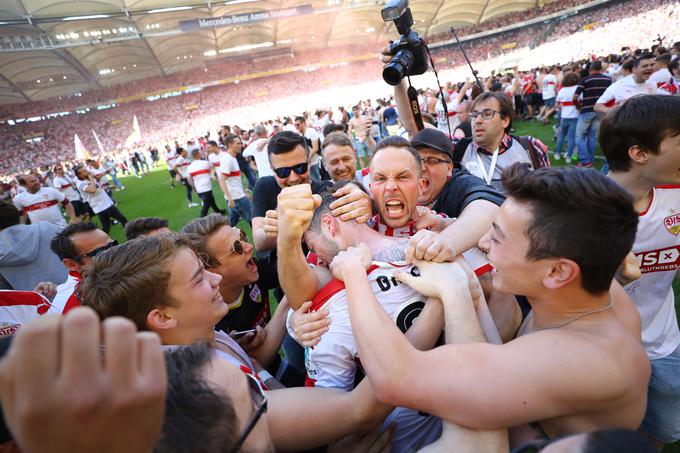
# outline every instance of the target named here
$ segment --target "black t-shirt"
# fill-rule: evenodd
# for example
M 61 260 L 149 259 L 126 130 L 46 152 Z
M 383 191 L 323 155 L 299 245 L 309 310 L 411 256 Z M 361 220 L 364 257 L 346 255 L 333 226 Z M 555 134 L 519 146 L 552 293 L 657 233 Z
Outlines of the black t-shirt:
M 278 184 L 273 176 L 268 176 L 258 179 L 253 191 L 253 198 L 252 217 L 265 217 L 266 211 L 271 210 L 275 210 L 277 206 L 277 195 L 281 192 L 281 188 Z M 331 181 L 317 181 L 311 180 L 312 193 L 317 194 L 322 192 L 331 185 Z
M 226 303 L 235 305 L 231 306 L 228 313 L 216 326 L 216 330 L 220 330 L 226 332 L 247 330 L 252 329 L 259 325 L 264 328 L 271 319 L 269 295 L 269 290 L 278 286 L 278 282 L 275 268 L 273 271 L 269 266 L 263 265 L 257 260 L 255 260 L 258 268 L 259 276 L 258 280 L 254 283 L 245 286 L 239 301 L 225 301 Z
M 457 127 L 457 129 L 461 129 L 464 133 L 464 137 L 469 138 L 473 137 L 472 136 L 471 122 L 469 121 L 464 121 L 466 122 L 461 122 Z
M 473 201 L 480 199 L 489 201 L 500 206 L 506 198 L 490 185 L 488 185 L 481 179 L 471 174 L 464 168 L 455 168 L 452 177 L 444 187 L 435 202 L 433 208 L 436 212 L 445 214 L 449 217 L 459 217 L 461 213 L 467 205 Z

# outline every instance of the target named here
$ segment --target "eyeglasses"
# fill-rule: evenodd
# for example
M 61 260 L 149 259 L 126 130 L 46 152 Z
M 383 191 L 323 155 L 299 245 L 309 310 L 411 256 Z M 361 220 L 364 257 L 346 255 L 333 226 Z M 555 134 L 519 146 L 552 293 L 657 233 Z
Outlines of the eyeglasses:
M 207 267 L 212 267 L 216 265 L 222 261 L 225 258 L 235 253 L 241 256 L 244 252 L 243 243 L 247 243 L 248 241 L 246 232 L 237 228 L 233 228 L 239 233 L 239 238 L 235 241 L 232 246 L 232 250 L 227 254 L 218 259 L 214 260 L 215 264 L 211 266 L 209 264 L 209 260 L 204 258 L 204 262 Z
M 435 157 L 430 156 L 432 157 L 422 158 L 422 159 L 423 164 L 430 166 L 445 163 L 452 163 L 450 160 L 442 159 Z
M 255 413 L 251 417 L 243 432 L 231 451 L 231 453 L 236 453 L 241 448 L 248 436 L 252 431 L 261 417 L 267 410 L 267 403 L 268 399 L 261 382 L 256 377 L 250 373 L 245 373 L 248 379 L 249 385 L 253 399 L 253 402 L 256 407 Z
M 99 254 L 114 247 L 118 245 L 118 240 L 113 240 L 105 245 L 101 247 L 95 249 L 90 252 L 83 254 L 75 256 L 71 259 L 76 260 L 81 260 L 86 257 L 90 257 L 93 258 Z
M 499 111 L 494 110 L 490 109 L 485 109 L 481 112 L 475 111 L 470 112 L 469 115 L 470 119 L 474 121 L 477 117 L 481 115 L 484 120 L 489 120 L 493 118 L 496 113 L 501 114 L 501 112 Z
M 288 167 L 272 168 L 272 169 L 276 174 L 279 178 L 288 178 L 293 170 L 298 176 L 300 176 L 308 172 L 308 163 L 304 162 L 293 166 Z

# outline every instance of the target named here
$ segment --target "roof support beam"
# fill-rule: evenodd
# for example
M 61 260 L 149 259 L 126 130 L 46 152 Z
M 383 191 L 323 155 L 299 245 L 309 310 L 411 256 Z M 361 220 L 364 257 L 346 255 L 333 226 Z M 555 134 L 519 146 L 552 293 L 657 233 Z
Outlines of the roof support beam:
M 477 21 L 477 25 L 481 23 L 481 19 L 484 17 L 484 13 L 485 13 L 488 7 L 490 0 L 486 0 L 482 9 L 480 13 L 480 15 Z M 539 0 L 535 0 L 537 1 Z
M 163 76 L 167 75 L 165 71 L 163 66 L 157 56 L 148 42 L 142 35 L 141 39 L 144 44 L 153 58 L 157 64 Z
M 432 16 L 430 20 L 429 25 L 427 31 L 425 35 L 427 36 L 429 35 L 433 25 L 433 22 L 443 5 L 446 0 L 441 0 L 441 1 Z
M 27 101 L 31 101 L 31 99 L 8 78 L 2 74 L 0 72 L 0 79 L 4 81 L 9 85 L 11 89 L 18 93 Z
M 60 58 L 65 62 L 74 68 L 88 83 L 96 85 L 98 88 L 102 89 L 103 87 L 95 77 L 75 58 L 68 52 L 64 50 L 60 49 L 54 49 L 53 52 Z

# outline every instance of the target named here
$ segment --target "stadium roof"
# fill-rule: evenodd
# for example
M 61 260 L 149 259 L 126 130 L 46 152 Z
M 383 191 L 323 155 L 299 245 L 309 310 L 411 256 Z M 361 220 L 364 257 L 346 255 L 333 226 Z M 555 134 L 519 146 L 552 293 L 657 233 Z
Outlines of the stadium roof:
M 354 43 L 384 42 L 397 35 L 393 25 L 382 21 L 379 10 L 382 2 L 374 0 L 26 0 L 1 0 L 0 5 L 0 105 L 69 95 L 86 90 L 105 87 L 157 75 L 165 75 L 202 66 L 208 61 L 262 49 L 322 47 Z M 416 23 L 414 29 L 421 34 L 428 35 L 444 32 L 452 27 L 479 23 L 497 16 L 543 4 L 547 0 L 411 0 L 410 5 Z M 276 15 L 277 10 L 282 18 L 266 18 L 267 14 Z

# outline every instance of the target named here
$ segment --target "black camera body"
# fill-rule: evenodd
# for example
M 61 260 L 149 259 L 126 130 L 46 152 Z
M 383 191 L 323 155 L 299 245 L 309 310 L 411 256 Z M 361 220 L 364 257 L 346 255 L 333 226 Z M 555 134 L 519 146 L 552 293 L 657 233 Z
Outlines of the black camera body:
M 393 20 L 400 35 L 399 41 L 391 41 L 388 54 L 393 56 L 391 60 L 383 70 L 383 79 L 389 84 L 395 86 L 399 84 L 404 77 L 423 74 L 427 71 L 428 67 L 426 43 L 416 32 L 412 30 L 413 18 L 407 0 L 391 0 L 386 3 L 381 12 L 384 21 Z

